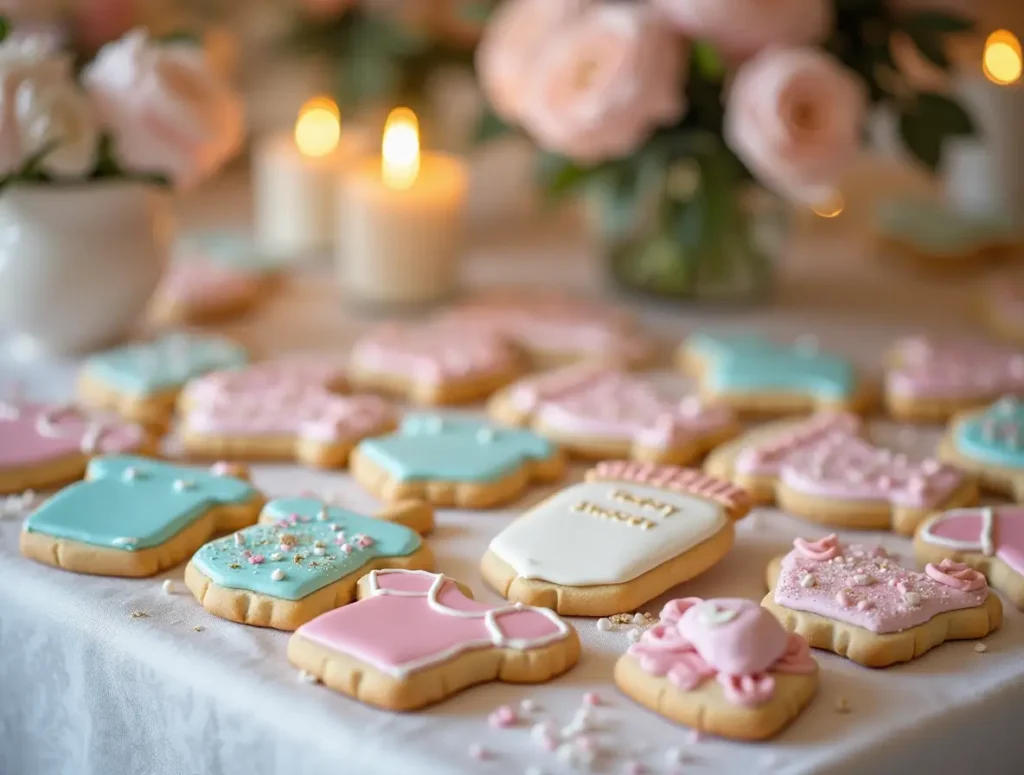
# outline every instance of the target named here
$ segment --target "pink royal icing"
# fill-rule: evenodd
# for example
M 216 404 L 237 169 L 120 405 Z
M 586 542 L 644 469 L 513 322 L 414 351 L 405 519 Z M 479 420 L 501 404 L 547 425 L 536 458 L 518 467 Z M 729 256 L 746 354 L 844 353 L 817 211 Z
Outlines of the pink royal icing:
M 774 593 L 775 603 L 790 609 L 809 612 L 879 633 L 899 632 L 923 624 L 941 613 L 980 606 L 988 596 L 987 585 L 965 590 L 937 581 L 929 575 L 900 567 L 884 554 L 859 545 L 843 546 L 834 558 L 816 560 L 804 555 L 794 542 L 794 549 L 784 558 Z
M 516 604 L 497 607 L 474 601 L 463 594 L 456 584 L 442 575 L 424 571 L 382 570 L 370 572 L 370 595 L 354 604 L 333 610 L 300 627 L 297 634 L 331 650 L 350 655 L 398 678 L 443 662 L 469 650 L 499 648 L 523 651 L 541 647 L 565 638 L 571 633 L 569 627 L 551 610 Z
M 894 395 L 909 397 L 988 400 L 1005 394 L 1024 394 L 1024 353 L 996 345 L 958 341 L 943 342 L 922 338 L 912 338 L 896 343 L 895 354 L 899 362 L 886 376 L 887 390 Z
M 342 395 L 332 390 L 332 386 L 343 381 L 342 370 L 336 364 L 305 360 L 263 362 L 247 368 L 212 373 L 191 382 L 186 389 L 184 405 L 188 407 L 184 420 L 187 428 L 202 433 L 230 436 L 285 435 L 326 442 L 346 442 L 358 440 L 394 422 L 395 412 L 390 403 L 380 397 L 369 395 Z
M 0 400 L 0 467 L 7 468 L 42 464 L 74 453 L 91 454 L 123 453 L 136 450 L 146 441 L 146 434 L 141 427 L 111 418 L 90 418 L 73 406 Z
M 662 611 L 659 624 L 647 631 L 627 652 L 638 658 L 642 669 L 653 675 L 664 676 L 681 691 L 692 691 L 711 678 L 717 678 L 727 699 L 734 703 L 752 707 L 768 702 L 776 684 L 771 672 L 806 674 L 814 672 L 817 667 L 802 636 L 788 634 L 768 611 L 751 601 L 735 598 L 708 600 L 687 598 L 669 602 Z
M 990 507 L 953 510 L 936 516 L 923 526 L 919 535 L 924 542 L 958 551 L 984 554 L 997 557 L 1019 574 L 1024 575 L 1024 507 Z
M 730 509 L 744 509 L 750 506 L 750 495 L 746 490 L 726 480 L 709 476 L 696 469 L 642 462 L 624 461 L 602 461 L 590 472 L 589 479 L 604 480 L 627 481 L 675 490 L 720 502 Z
M 985 587 L 987 582 L 982 574 L 972 569 L 965 564 L 954 562 L 948 559 L 943 559 L 938 566 L 931 563 L 926 564 L 925 572 L 931 579 L 950 587 L 964 591 L 973 591 Z
M 176 262 L 172 264 L 158 291 L 158 295 L 165 300 L 196 305 L 205 305 L 224 304 L 251 297 L 258 291 L 264 279 L 250 271 L 246 271 L 202 260 Z
M 735 421 L 729 409 L 702 404 L 698 397 L 692 396 L 672 402 L 659 394 L 650 382 L 617 369 L 597 364 L 583 364 L 565 368 L 519 382 L 510 389 L 510 400 L 518 410 L 531 413 L 547 428 L 568 433 L 631 441 L 649 448 L 668 449 L 688 443 L 699 437 L 722 431 Z
M 763 441 L 752 444 L 741 451 L 736 460 L 736 471 L 757 475 L 778 475 L 787 461 L 814 448 L 825 440 L 837 436 L 842 437 L 856 435 L 861 425 L 860 419 L 854 415 L 842 413 L 819 413 L 803 422 L 793 425 L 787 430 Z

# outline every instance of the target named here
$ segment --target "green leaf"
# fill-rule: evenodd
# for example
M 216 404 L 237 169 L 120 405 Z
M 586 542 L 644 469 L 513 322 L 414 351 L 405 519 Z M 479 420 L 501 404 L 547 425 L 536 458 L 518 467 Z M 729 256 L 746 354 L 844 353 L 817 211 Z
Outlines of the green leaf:
M 975 26 L 974 21 L 968 18 L 933 10 L 922 10 L 909 12 L 898 17 L 899 22 L 906 28 L 925 29 L 940 33 L 961 33 L 971 31 Z
M 951 64 L 946 52 L 944 35 L 926 27 L 916 27 L 905 25 L 904 30 L 920 53 L 933 64 L 944 70 L 948 70 Z
M 539 153 L 537 161 L 537 167 L 538 177 L 542 185 L 553 199 L 560 199 L 583 184 L 587 178 L 594 174 L 594 168 L 587 168 L 581 167 L 561 155 L 549 153 Z
M 0 43 L 8 37 L 10 30 L 10 26 L 8 21 L 6 17 L 0 16 Z
M 697 72 L 709 80 L 716 81 L 721 81 L 724 77 L 726 70 L 725 64 L 718 52 L 713 46 L 704 41 L 696 41 L 693 45 L 692 52 L 693 62 Z
M 917 95 L 916 104 L 916 111 L 925 123 L 932 126 L 939 132 L 949 135 L 970 135 L 974 133 L 974 123 L 969 113 L 958 103 L 945 95 L 933 92 L 922 92 Z
M 203 43 L 200 33 L 188 30 L 176 30 L 161 36 L 157 39 L 159 43 L 171 45 L 187 45 L 195 47 L 201 47 Z
M 475 130 L 473 140 L 474 144 L 483 144 L 507 135 L 515 131 L 508 125 L 489 108 L 485 107 L 480 117 Z

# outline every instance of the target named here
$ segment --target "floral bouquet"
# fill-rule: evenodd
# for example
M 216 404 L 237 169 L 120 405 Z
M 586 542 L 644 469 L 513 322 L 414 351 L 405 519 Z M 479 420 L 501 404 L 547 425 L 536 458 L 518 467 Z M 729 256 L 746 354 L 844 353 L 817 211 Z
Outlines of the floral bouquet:
M 668 295 L 734 297 L 763 289 L 769 276 L 763 226 L 766 189 L 791 202 L 826 208 L 863 140 L 866 113 L 870 103 L 889 103 L 899 112 L 901 136 L 909 150 L 929 167 L 937 166 L 945 137 L 973 131 L 966 111 L 944 94 L 916 90 L 904 75 L 892 48 L 897 39 L 909 40 L 928 61 L 945 70 L 950 64 L 943 49 L 946 35 L 970 29 L 968 20 L 923 6 L 915 0 L 506 0 L 490 19 L 477 52 L 477 72 L 495 115 L 485 125 L 485 135 L 511 124 L 525 131 L 543 151 L 542 168 L 549 189 L 556 194 L 585 187 L 600 208 L 598 218 L 608 240 L 614 276 L 631 286 Z

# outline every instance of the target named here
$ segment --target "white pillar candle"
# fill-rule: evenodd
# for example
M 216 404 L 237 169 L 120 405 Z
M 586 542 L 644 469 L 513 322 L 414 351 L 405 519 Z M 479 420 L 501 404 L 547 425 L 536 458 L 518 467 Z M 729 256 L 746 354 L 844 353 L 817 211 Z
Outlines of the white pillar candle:
M 258 248 L 265 255 L 275 258 L 294 258 L 333 247 L 336 230 L 337 207 L 335 200 L 338 180 L 369 148 L 365 132 L 347 127 L 342 132 L 337 107 L 329 100 L 319 97 L 303 106 L 293 132 L 273 134 L 259 143 L 254 153 L 254 229 Z
M 407 109 L 398 109 L 387 119 L 381 156 L 361 161 L 339 183 L 339 218 L 336 248 L 338 278 L 351 297 L 367 302 L 389 304 L 428 303 L 452 294 L 457 285 L 468 177 L 464 164 L 455 157 L 434 153 L 420 153 L 416 117 Z

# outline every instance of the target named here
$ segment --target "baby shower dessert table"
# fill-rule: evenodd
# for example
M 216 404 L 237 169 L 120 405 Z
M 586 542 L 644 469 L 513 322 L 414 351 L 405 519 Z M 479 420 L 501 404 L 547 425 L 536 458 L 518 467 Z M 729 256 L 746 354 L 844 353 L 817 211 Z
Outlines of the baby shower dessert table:
M 1024 615 L 1005 604 L 1005 622 L 978 653 L 974 641 L 949 643 L 906 665 L 875 671 L 823 652 L 813 652 L 823 670 L 819 694 L 806 712 L 776 740 L 755 745 L 700 738 L 625 699 L 611 681 L 612 664 L 629 645 L 626 630 L 598 631 L 595 620 L 573 619 L 585 649 L 579 665 L 562 678 L 538 686 L 483 685 L 420 713 L 394 714 L 375 710 L 302 679 L 284 656 L 288 633 L 247 627 L 212 617 L 184 589 L 181 566 L 152 579 L 134 580 L 79 576 L 31 563 L 17 553 L 21 516 L 0 513 L 0 774 L 253 775 L 324 773 L 437 775 L 580 772 L 531 740 L 530 724 L 550 719 L 566 726 L 588 691 L 600 694 L 593 734 L 603 752 L 592 771 L 616 774 L 635 761 L 652 773 L 1022 772 L 1024 749 Z M 804 229 L 786 260 L 774 304 L 745 311 L 631 305 L 652 331 L 670 343 L 701 327 L 790 338 L 813 335 L 877 373 L 884 347 L 898 336 L 923 332 L 941 335 L 976 333 L 967 282 L 926 281 L 877 266 L 856 222 Z M 221 328 L 266 357 L 309 350 L 343 353 L 354 338 L 380 316 L 342 301 L 325 266 L 307 266 L 288 279 L 280 293 L 255 315 Z M 467 261 L 469 287 L 532 281 L 592 295 L 606 293 L 591 252 L 574 229 L 539 229 L 475 241 Z M 672 596 L 763 597 L 765 565 L 798 535 L 818 537 L 828 531 L 763 507 L 739 524 L 736 547 L 719 566 L 643 608 L 654 615 Z M 478 561 L 491 538 L 516 515 L 551 492 L 537 488 L 503 509 L 485 512 L 442 510 L 430 541 L 441 571 L 469 585 L 480 600 L 498 600 L 479 578 Z M 252 465 L 254 480 L 271 498 L 310 490 L 368 514 L 378 504 L 344 472 L 311 471 L 294 465 Z M 75 361 L 19 360 L 6 352 L 0 358 L 2 383 L 20 379 L 28 395 L 56 399 L 72 398 Z M 876 419 L 872 428 L 880 441 L 923 456 L 932 450 L 939 428 L 908 428 Z M 488 712 L 526 699 L 537 708 L 512 730 L 488 727 Z M 910 543 L 891 534 L 846 532 L 843 541 L 876 542 L 909 559 Z M 683 390 L 686 381 L 665 371 L 665 389 Z M 468 753 L 475 745 L 492 754 L 482 762 Z M 587 467 L 576 464 L 567 481 L 577 481 Z M 162 590 L 165 579 L 174 580 L 175 595 Z

